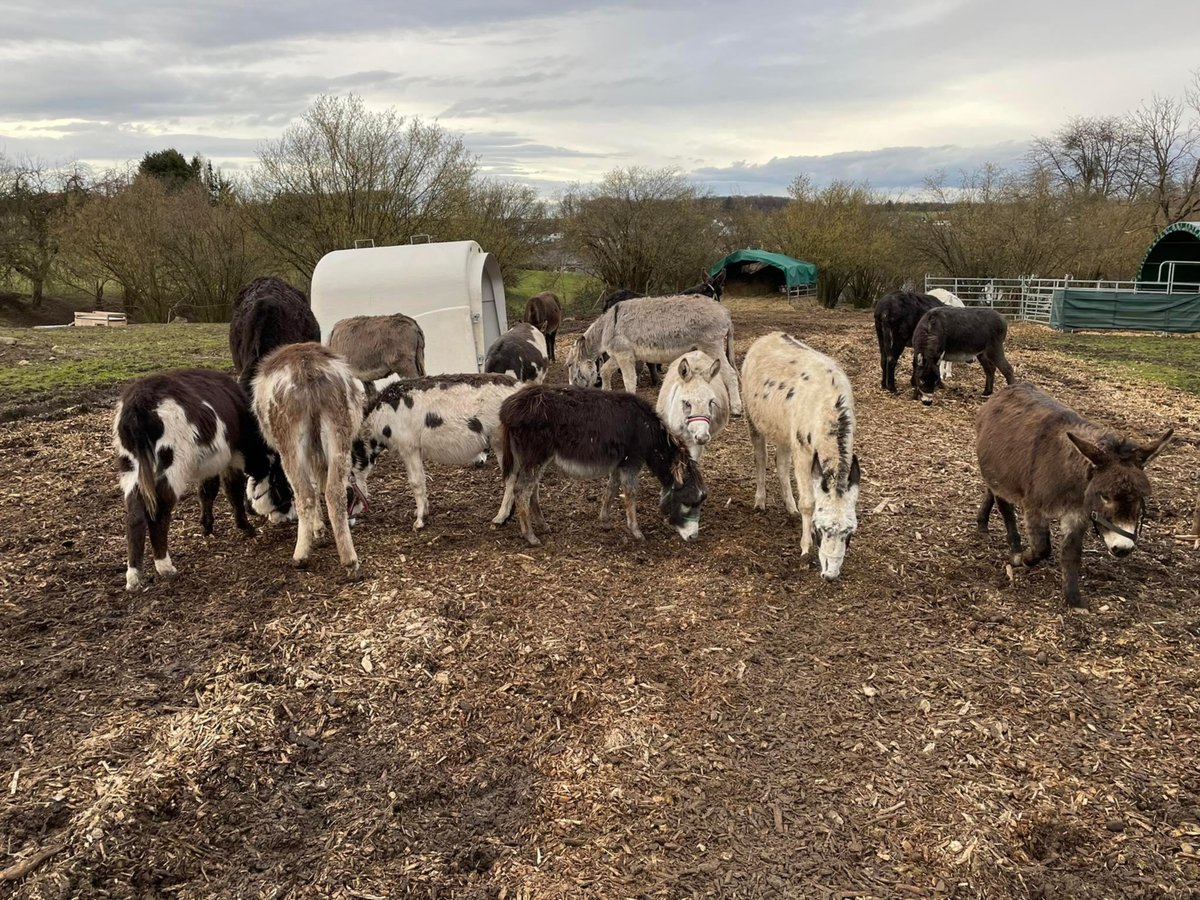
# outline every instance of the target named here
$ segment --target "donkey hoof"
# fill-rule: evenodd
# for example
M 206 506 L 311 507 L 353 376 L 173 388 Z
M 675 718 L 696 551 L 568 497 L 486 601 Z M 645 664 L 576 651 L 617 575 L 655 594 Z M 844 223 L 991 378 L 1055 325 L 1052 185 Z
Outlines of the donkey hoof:
M 251 523 L 246 523 L 237 527 L 245 539 L 253 538 L 257 536 L 257 530 Z
M 357 559 L 346 566 L 343 580 L 350 583 L 362 581 L 363 577 L 359 562 Z
M 534 534 L 531 533 L 526 536 L 527 543 L 531 546 L 541 546 L 542 544 L 541 540 Z
M 292 567 L 300 570 L 306 570 L 309 566 L 309 560 L 306 558 L 293 558 L 292 563 Z
M 142 580 L 139 570 L 134 568 L 128 568 L 126 575 L 126 590 L 132 592 L 142 588 Z
M 414 532 L 420 531 L 424 529 L 426 525 L 425 521 L 421 520 L 415 520 L 412 527 Z

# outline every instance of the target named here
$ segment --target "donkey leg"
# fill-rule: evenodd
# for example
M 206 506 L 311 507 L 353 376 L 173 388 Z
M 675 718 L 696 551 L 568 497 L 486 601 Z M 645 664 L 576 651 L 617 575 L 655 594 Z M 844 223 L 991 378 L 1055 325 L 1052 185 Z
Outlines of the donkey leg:
M 739 379 L 736 369 L 731 365 L 723 364 L 720 369 L 720 374 L 729 395 L 730 403 L 730 415 L 740 417 L 743 413 L 743 404 L 740 392 Z M 724 360 L 725 356 L 721 348 L 718 347 L 708 351 L 716 359 Z
M 160 485 L 157 514 L 148 521 L 150 540 L 155 560 L 155 568 L 158 575 L 165 579 L 172 579 L 178 574 L 169 554 L 168 543 L 168 532 L 176 499 L 174 493 L 168 488 Z
M 233 510 L 236 526 L 246 537 L 252 537 L 257 533 L 253 524 L 249 521 L 245 504 L 247 477 L 243 472 L 233 471 L 227 473 L 222 479 L 225 494 Z
M 1012 503 L 1000 497 L 996 497 L 996 502 L 1000 509 L 1006 530 L 1006 534 L 1009 545 L 1012 564 L 1021 564 L 1020 555 L 1022 551 L 1020 535 L 1017 524 L 1015 510 Z
M 555 342 L 557 331 L 557 329 L 546 334 L 546 338 L 548 354 L 548 360 L 552 362 L 556 360 L 555 353 Z
M 1081 599 L 1079 588 L 1079 573 L 1082 557 L 1082 550 L 1087 520 L 1081 517 L 1065 517 L 1061 524 L 1062 542 L 1060 551 L 1063 576 L 1063 586 L 1064 598 L 1069 606 L 1075 608 L 1087 608 L 1087 603 Z
M 798 498 L 797 505 L 801 520 L 801 558 L 808 559 L 812 548 L 812 525 L 815 506 L 811 474 L 812 466 L 812 454 L 807 452 L 793 453 Z
M 136 487 L 126 496 L 126 514 L 127 557 L 126 590 L 131 591 L 137 590 L 142 585 L 141 572 L 143 566 L 147 528 L 146 510 L 142 496 Z
M 425 527 L 428 510 L 428 502 L 426 478 L 419 449 L 412 448 L 404 456 L 403 460 L 406 470 L 408 480 L 413 493 L 416 506 L 415 520 L 413 526 L 413 530 L 420 530 Z
M 985 385 L 982 397 L 989 397 L 993 392 L 996 367 L 992 361 L 985 355 L 982 354 L 977 358 L 985 374 Z
M 1027 536 L 1030 546 L 1021 554 L 1021 563 L 1027 567 L 1031 567 L 1051 556 L 1051 543 L 1049 531 L 1049 524 L 1045 518 L 1027 509 L 1024 515 Z
M 754 457 L 756 488 L 754 506 L 755 510 L 766 510 L 766 483 L 767 449 L 765 436 L 749 422 L 749 430 L 754 453 Z
M 202 531 L 205 536 L 211 536 L 213 532 L 214 521 L 213 506 L 214 501 L 220 490 L 220 476 L 214 476 L 202 482 L 199 493 L 201 509 L 201 520 Z
M 985 494 L 978 511 L 976 519 L 977 529 L 980 533 L 986 533 L 988 529 L 988 525 L 995 502 L 995 495 L 989 490 L 985 490 Z
M 637 363 L 636 358 L 631 355 L 622 354 L 616 357 L 623 381 L 626 392 L 632 393 L 636 393 L 637 389 Z
M 601 389 L 605 390 L 609 390 L 611 385 L 612 375 L 618 368 L 618 364 L 611 354 L 608 358 L 602 365 L 600 369 Z
M 645 541 L 644 535 L 638 526 L 636 508 L 636 489 L 641 466 L 637 469 L 628 468 L 620 470 L 620 481 L 624 494 L 624 504 L 626 513 L 627 525 L 633 537 L 639 541 Z
M 996 353 L 995 364 L 999 369 L 1005 378 L 1008 385 L 1014 383 L 1015 378 L 1014 371 L 1011 365 L 1007 360 L 1001 346 Z
M 540 486 L 547 463 L 540 468 L 534 486 L 531 498 L 530 509 L 532 518 L 531 523 L 535 531 L 539 530 L 545 532 L 549 531 L 548 526 L 540 505 Z
M 349 452 L 337 452 L 332 452 L 325 483 L 324 495 L 326 510 L 341 564 L 345 568 L 347 576 L 353 577 L 358 574 L 360 566 L 349 525 L 346 492 L 346 484 L 349 473 Z M 330 441 L 325 445 L 336 447 L 336 441 Z
M 496 526 L 501 526 L 507 523 L 514 510 L 516 474 L 514 470 L 504 481 L 504 490 L 500 507 L 491 523 Z
M 616 468 L 610 474 L 607 486 L 602 498 L 599 520 L 601 525 L 606 528 L 612 528 L 611 509 L 612 502 L 620 492 L 620 479 Z
M 532 495 L 537 483 L 537 471 L 522 470 L 518 475 L 515 489 L 518 524 L 522 534 L 531 546 L 539 546 L 541 542 L 532 528 L 530 507 Z
M 792 463 L 793 451 L 790 445 L 778 444 L 776 448 L 776 473 L 785 507 L 789 516 L 794 517 L 798 514 L 797 504 L 792 491 Z

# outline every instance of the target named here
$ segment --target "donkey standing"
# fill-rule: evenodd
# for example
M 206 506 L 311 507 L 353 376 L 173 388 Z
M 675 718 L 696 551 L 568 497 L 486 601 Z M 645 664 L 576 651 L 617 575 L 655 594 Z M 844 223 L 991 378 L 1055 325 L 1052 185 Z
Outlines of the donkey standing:
M 320 342 L 321 331 L 306 295 L 280 278 L 269 276 L 256 278 L 242 288 L 235 298 L 230 323 L 230 347 L 235 370 L 241 384 L 248 389 L 261 359 L 280 346 L 307 341 Z
M 707 494 L 701 473 L 683 446 L 668 432 L 648 403 L 637 395 L 570 386 L 529 385 L 504 401 L 500 410 L 504 449 L 502 467 L 505 484 L 504 498 L 493 524 L 502 525 L 511 515 L 515 501 L 521 532 L 531 546 L 541 544 L 534 527 L 545 527 L 537 497 L 541 475 L 551 461 L 572 478 L 609 478 L 600 511 L 601 524 L 609 524 L 611 503 L 623 489 L 627 524 L 634 539 L 643 540 L 636 516 L 636 491 L 641 468 L 648 467 L 661 484 L 659 511 L 686 542 L 698 538 L 700 513 Z
M 610 357 L 600 368 L 601 383 L 607 390 L 613 372 L 619 367 L 627 392 L 636 392 L 636 362 L 667 363 L 692 350 L 701 350 L 714 359 L 721 358 L 730 364 L 721 368 L 721 377 L 729 394 L 732 415 L 741 415 L 742 407 L 733 343 L 733 326 L 729 309 L 712 300 L 691 295 L 639 299 L 617 304 L 601 315 L 573 345 L 567 359 L 569 382 L 578 386 L 592 386 L 596 372 L 596 359 L 604 352 Z
M 766 510 L 767 441 L 775 444 L 777 476 L 788 513 L 801 516 L 801 555 L 809 556 L 815 531 L 822 577 L 829 581 L 838 578 L 851 538 L 857 528 L 856 505 L 861 474 L 858 459 L 853 450 L 855 421 L 854 402 L 850 382 L 838 363 L 788 334 L 775 332 L 757 339 L 748 350 L 743 367 L 743 379 L 747 389 L 746 414 L 755 456 L 756 488 L 755 509 Z M 793 473 L 799 490 L 799 505 L 793 497 L 791 483 Z
M 980 408 L 975 421 L 977 458 L 987 489 L 977 517 L 979 531 L 986 531 L 993 505 L 999 505 L 1005 525 L 1013 565 L 1033 566 L 1051 555 L 1049 519 L 1059 518 L 1063 541 L 1060 551 L 1065 601 L 1072 607 L 1084 606 L 1079 590 L 1079 574 L 1084 536 L 1089 522 L 1102 537 L 1111 555 L 1123 558 L 1134 549 L 1151 486 L 1143 467 L 1167 446 L 1173 430 L 1148 443 L 1138 444 L 1088 420 L 1025 382 L 1003 389 Z M 1026 530 L 1031 546 L 1023 552 L 1013 506 L 1023 507 Z
M 561 323 L 562 315 L 561 301 L 557 295 L 548 291 L 533 296 L 529 299 L 523 321 L 534 326 L 545 335 L 548 360 L 555 361 L 555 345 L 556 335 Z
M 939 366 L 944 361 L 966 361 L 977 358 L 985 374 L 984 398 L 992 395 L 996 368 L 999 368 L 1009 385 L 1014 382 L 1014 373 L 1003 352 L 1008 325 L 1001 315 L 990 309 L 938 307 L 926 313 L 918 323 L 912 337 L 913 355 L 912 387 L 923 404 L 932 405 L 934 390 L 942 383 Z
M 895 373 L 898 361 L 905 348 L 912 345 L 913 334 L 919 321 L 926 312 L 942 305 L 940 300 L 930 295 L 900 290 L 891 292 L 876 301 L 873 312 L 876 334 L 880 352 L 882 376 L 881 385 L 884 390 L 897 393 Z
M 352 443 L 362 421 L 365 396 L 362 382 L 353 375 L 347 361 L 319 343 L 302 343 L 283 346 L 262 360 L 253 383 L 253 407 L 267 442 L 278 451 L 282 468 L 295 493 L 299 529 L 292 563 L 299 568 L 307 567 L 312 547 L 324 534 L 324 519 L 319 505 L 322 493 L 342 566 L 351 577 L 358 573 L 359 562 L 350 533 L 347 498 Z M 256 509 L 262 515 L 270 510 Z
M 328 344 L 333 351 L 346 359 L 356 377 L 368 384 L 392 375 L 402 377 L 417 377 L 425 375 L 425 337 L 420 325 L 412 318 L 403 314 L 356 316 L 337 321 L 330 333 Z

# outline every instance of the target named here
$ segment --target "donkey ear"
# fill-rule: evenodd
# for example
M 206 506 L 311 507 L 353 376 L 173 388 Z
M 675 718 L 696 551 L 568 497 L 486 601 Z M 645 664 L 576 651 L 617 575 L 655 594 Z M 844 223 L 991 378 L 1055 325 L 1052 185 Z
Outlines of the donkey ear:
M 1069 431 L 1065 434 L 1075 447 L 1089 462 L 1098 467 L 1102 466 L 1107 460 L 1107 454 L 1103 449 Z
M 717 357 L 710 368 L 708 375 L 708 379 L 710 380 L 719 374 L 721 367 L 721 361 L 720 357 Z
M 1138 447 L 1136 454 L 1139 461 L 1139 465 L 1143 467 L 1157 456 L 1161 451 L 1165 449 L 1171 438 L 1174 430 L 1172 428 L 1156 440 Z
M 678 371 L 681 378 L 685 381 L 689 380 L 692 373 L 686 357 L 680 359 L 678 367 Z
M 722 268 L 717 274 L 710 279 L 710 283 L 718 287 L 722 286 L 725 282 L 726 278 L 726 269 Z
M 852 457 L 852 461 L 849 476 L 849 487 L 853 488 L 859 485 L 861 478 L 861 471 L 858 457 L 855 453 Z
M 823 478 L 824 474 L 818 454 L 814 451 L 812 459 L 811 476 L 814 480 L 819 480 Z

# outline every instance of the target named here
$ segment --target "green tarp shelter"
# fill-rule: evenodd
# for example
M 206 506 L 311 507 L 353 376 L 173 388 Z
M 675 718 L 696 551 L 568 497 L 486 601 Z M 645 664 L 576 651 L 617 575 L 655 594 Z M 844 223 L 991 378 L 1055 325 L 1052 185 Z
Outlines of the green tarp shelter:
M 1052 302 L 1051 325 L 1055 329 L 1076 330 L 1119 330 L 1200 333 L 1200 293 L 1117 292 L 1067 288 L 1055 291 Z
M 715 275 L 722 269 L 742 263 L 758 263 L 772 267 L 782 272 L 787 287 L 792 288 L 815 285 L 818 278 L 818 270 L 814 264 L 800 260 L 781 254 L 749 249 L 743 249 L 732 253 L 710 266 L 708 271 L 710 276 Z
M 1158 234 L 1144 256 L 1137 278 L 1138 282 L 1152 282 L 1165 284 L 1169 280 L 1174 284 L 1182 283 L 1193 287 L 1200 284 L 1200 222 L 1182 221 L 1170 225 Z

